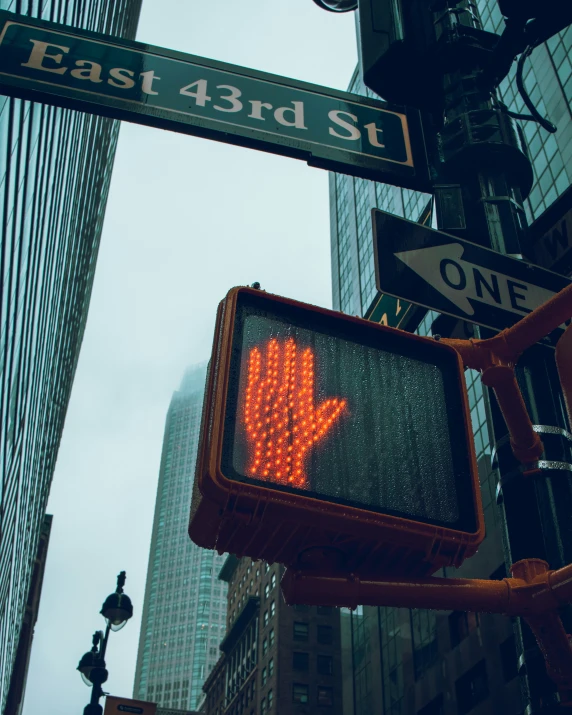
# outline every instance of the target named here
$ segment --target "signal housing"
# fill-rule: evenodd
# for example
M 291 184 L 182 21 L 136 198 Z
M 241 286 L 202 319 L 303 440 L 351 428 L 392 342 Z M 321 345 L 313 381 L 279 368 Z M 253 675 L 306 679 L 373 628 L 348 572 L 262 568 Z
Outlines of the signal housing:
M 205 398 L 189 530 L 192 540 L 200 546 L 321 573 L 354 574 L 362 578 L 384 574 L 427 575 L 446 565 L 457 565 L 474 553 L 484 537 L 484 524 L 462 362 L 456 350 L 432 340 L 249 288 L 233 288 L 220 303 Z M 404 415 L 410 407 L 389 388 L 372 395 L 370 385 L 383 385 L 383 373 L 376 383 L 384 358 L 395 381 L 407 367 L 442 382 L 447 396 L 448 428 L 456 437 L 451 448 L 453 472 L 448 478 L 457 497 L 448 522 L 435 518 L 435 514 L 404 514 L 401 505 L 380 501 L 375 494 L 399 501 L 404 493 L 410 491 L 414 502 L 440 504 L 422 482 L 432 475 L 421 474 L 405 484 L 392 495 L 385 487 L 394 470 L 378 453 L 412 435 L 393 435 L 391 430 L 379 433 L 379 420 L 392 420 L 391 408 L 383 403 L 394 401 L 394 414 L 404 405 Z M 273 467 L 264 474 L 255 464 L 256 445 L 247 440 L 248 394 L 279 403 L 280 388 L 265 387 L 262 379 L 274 365 L 277 381 L 286 385 L 285 366 L 291 365 L 291 384 L 299 386 L 288 391 L 289 411 L 282 406 L 291 427 L 295 409 L 306 400 L 314 422 L 329 411 L 330 423 L 303 444 L 307 451 L 305 462 L 298 459 L 302 476 Z M 267 418 L 281 436 L 267 444 L 275 459 L 280 439 L 293 441 L 293 431 L 287 433 L 273 410 Z M 376 407 L 367 421 L 361 416 L 370 397 Z M 411 412 L 425 398 L 421 389 L 413 398 Z M 371 366 L 367 377 L 359 374 L 360 362 Z M 420 419 L 434 408 L 428 404 L 419 411 Z M 413 423 L 416 439 L 424 440 L 417 423 Z M 453 504 L 441 482 L 434 485 Z M 367 479 L 347 479 L 348 475 L 367 474 Z M 363 498 L 370 492 L 375 495 L 368 505 Z M 295 377 L 313 365 L 305 378 Z M 431 433 L 439 433 L 438 424 L 431 424 Z M 377 459 L 381 469 L 368 468 Z M 313 392 L 321 403 L 316 409 Z M 395 463 L 395 473 L 403 468 Z M 335 396 L 336 388 L 345 395 Z

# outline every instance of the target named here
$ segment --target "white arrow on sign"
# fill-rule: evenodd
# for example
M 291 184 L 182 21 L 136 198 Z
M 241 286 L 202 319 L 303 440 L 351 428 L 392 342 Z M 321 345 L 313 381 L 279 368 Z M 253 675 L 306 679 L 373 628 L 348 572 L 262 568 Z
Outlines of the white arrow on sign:
M 398 258 L 467 315 L 472 316 L 475 311 L 469 300 L 477 301 L 524 316 L 556 294 L 553 291 L 525 282 L 462 259 L 464 248 L 461 244 L 451 243 L 437 246 L 395 253 Z

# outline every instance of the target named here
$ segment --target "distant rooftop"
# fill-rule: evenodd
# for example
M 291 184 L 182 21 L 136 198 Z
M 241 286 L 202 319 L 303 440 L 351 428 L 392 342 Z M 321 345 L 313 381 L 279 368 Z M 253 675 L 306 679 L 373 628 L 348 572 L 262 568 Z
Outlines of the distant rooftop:
M 229 554 L 226 559 L 218 575 L 218 579 L 226 582 L 230 583 L 233 575 L 240 562 L 239 558 L 233 554 Z
M 182 379 L 178 392 L 181 394 L 188 394 L 194 392 L 204 392 L 206 377 L 207 365 L 206 361 L 187 368 Z

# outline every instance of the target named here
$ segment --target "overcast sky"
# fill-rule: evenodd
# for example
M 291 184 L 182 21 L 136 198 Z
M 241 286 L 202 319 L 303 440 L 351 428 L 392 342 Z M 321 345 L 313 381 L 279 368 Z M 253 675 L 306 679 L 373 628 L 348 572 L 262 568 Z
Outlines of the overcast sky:
M 82 654 L 90 648 L 92 632 L 105 626 L 99 611 L 105 597 L 114 590 L 117 572 L 127 570 L 126 591 L 136 607 L 133 620 L 121 631 L 110 636 L 107 661 L 110 674 L 107 691 L 131 697 L 164 424 L 170 399 L 186 367 L 209 357 L 216 306 L 230 287 L 259 281 L 267 290 L 328 307 L 331 303 L 328 173 L 286 158 L 130 124 L 122 124 L 86 331 L 48 506 L 54 518 L 41 604 L 32 654 L 24 715 L 80 715 L 91 694 L 75 669 Z M 322 11 L 310 0 L 144 0 L 137 40 L 345 90 L 356 63 L 353 13 L 339 16 Z

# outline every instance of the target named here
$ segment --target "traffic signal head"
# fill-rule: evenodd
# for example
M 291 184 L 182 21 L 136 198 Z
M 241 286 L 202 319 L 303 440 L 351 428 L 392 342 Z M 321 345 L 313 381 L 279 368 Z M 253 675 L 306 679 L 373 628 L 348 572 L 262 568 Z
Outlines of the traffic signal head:
M 296 567 L 363 576 L 429 573 L 444 565 L 457 564 L 473 553 L 485 535 L 461 360 L 454 350 L 435 341 L 348 316 L 245 288 L 234 288 L 220 305 L 206 393 L 189 533 L 197 545 Z
M 359 40 L 360 66 L 364 84 L 385 100 L 394 103 L 422 109 L 432 109 L 439 104 L 442 93 L 441 78 L 430 61 L 429 52 L 436 40 L 431 3 L 427 0 L 359 0 Z

